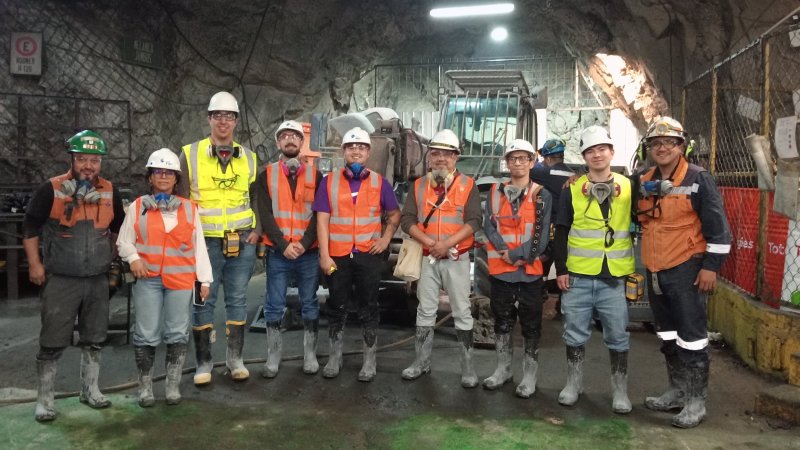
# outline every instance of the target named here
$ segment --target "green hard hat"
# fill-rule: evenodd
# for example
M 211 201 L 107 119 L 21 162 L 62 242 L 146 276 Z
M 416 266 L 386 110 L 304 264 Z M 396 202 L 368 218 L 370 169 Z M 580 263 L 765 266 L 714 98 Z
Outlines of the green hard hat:
M 100 136 L 100 135 L 90 130 L 85 130 L 76 134 L 67 140 L 67 151 L 71 153 L 79 153 L 103 155 L 107 154 L 105 141 Z

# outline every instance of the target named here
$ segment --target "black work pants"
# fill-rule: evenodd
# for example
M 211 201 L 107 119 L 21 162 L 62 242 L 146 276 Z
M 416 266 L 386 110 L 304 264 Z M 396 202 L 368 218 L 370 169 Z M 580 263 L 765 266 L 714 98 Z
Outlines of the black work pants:
M 373 255 L 359 252 L 346 256 L 332 258 L 338 269 L 332 274 L 326 276 L 330 296 L 327 301 L 327 310 L 329 318 L 329 329 L 335 331 L 343 329 L 345 324 L 347 310 L 346 309 L 351 300 L 355 300 L 358 311 L 359 321 L 364 329 L 373 329 L 377 328 L 379 321 L 378 297 L 382 270 L 384 263 L 384 254 Z
M 672 268 L 653 273 L 647 270 L 647 281 L 649 300 L 654 317 L 657 335 L 664 341 L 675 340 L 679 348 L 690 351 L 701 351 L 708 345 L 707 334 L 707 324 L 706 303 L 707 295 L 699 292 L 694 282 L 702 266 L 702 255 L 697 255 L 684 262 Z M 656 293 L 656 286 L 661 293 Z
M 518 316 L 521 327 L 521 332 L 524 337 L 539 339 L 541 334 L 543 302 L 542 289 L 543 282 L 541 278 L 533 282 L 523 282 L 511 283 L 500 280 L 495 277 L 490 277 L 491 283 L 491 295 L 490 304 L 494 319 L 494 327 L 495 333 L 504 334 L 511 333 Z

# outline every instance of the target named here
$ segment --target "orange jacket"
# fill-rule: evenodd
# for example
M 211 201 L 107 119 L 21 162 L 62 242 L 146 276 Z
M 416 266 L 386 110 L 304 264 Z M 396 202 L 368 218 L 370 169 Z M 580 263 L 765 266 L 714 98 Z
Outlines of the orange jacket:
M 299 242 L 302 238 L 310 223 L 312 216 L 311 206 L 314 200 L 316 185 L 316 170 L 307 166 L 303 172 L 303 179 L 298 179 L 293 198 L 291 189 L 286 175 L 278 162 L 266 166 L 266 184 L 271 199 L 273 216 L 277 225 L 283 233 L 286 242 Z M 265 233 L 261 240 L 267 245 L 274 247 L 275 245 Z M 317 242 L 313 242 L 311 248 L 317 247 Z
M 415 181 L 415 187 L 419 227 L 431 238 L 437 241 L 444 240 L 458 232 L 464 224 L 465 207 L 474 183 L 472 178 L 459 173 L 452 182 L 451 186 L 447 189 L 445 199 L 432 215 L 427 226 L 423 228 L 423 223 L 438 200 L 438 195 L 430 184 L 428 177 L 421 177 Z M 473 246 L 474 238 L 472 233 L 466 238 L 457 244 L 459 253 L 464 253 Z
M 533 237 L 536 221 L 536 196 L 543 187 L 533 182 L 526 197 L 521 203 L 516 215 L 514 215 L 511 205 L 505 196 L 501 194 L 496 183 L 492 188 L 490 199 L 493 214 L 492 218 L 495 222 L 498 231 L 509 250 L 515 249 Z M 490 241 L 487 246 L 489 274 L 494 275 L 518 271 L 519 267 L 507 263 L 501 259 L 500 254 Z M 538 256 L 533 262 L 525 264 L 525 272 L 529 275 L 543 275 L 543 266 Z
M 641 251 L 644 264 L 652 272 L 668 269 L 676 266 L 690 259 L 693 255 L 706 252 L 707 243 L 702 233 L 700 220 L 691 203 L 692 186 L 682 186 L 690 165 L 682 157 L 672 180 L 674 187 L 669 194 L 658 200 L 658 206 L 653 210 L 638 216 L 642 229 L 642 244 Z M 652 209 L 656 204 L 656 199 L 652 197 L 638 200 L 638 211 L 646 211 Z M 652 168 L 641 177 L 642 182 L 652 180 L 656 169 Z
M 333 257 L 345 256 L 351 253 L 354 247 L 361 252 L 368 252 L 375 241 L 380 238 L 382 229 L 380 197 L 383 177 L 371 170 L 367 178 L 362 180 L 355 203 L 353 203 L 348 181 L 344 174 L 343 168 L 328 175 L 327 180 L 327 188 L 331 211 L 329 225 L 329 254 Z
M 134 224 L 137 239 L 135 244 L 136 250 L 146 267 L 149 278 L 161 276 L 164 287 L 175 290 L 189 290 L 193 288 L 196 277 L 196 263 L 193 236 L 196 224 L 194 222 L 196 207 L 191 201 L 181 198 L 181 204 L 176 211 L 178 222 L 175 228 L 166 233 L 160 210 L 148 210 L 142 215 L 141 196 L 130 206 L 138 219 Z
M 113 192 L 112 183 L 104 178 L 99 177 L 95 190 L 100 193 L 101 199 L 95 204 L 74 201 L 72 196 L 66 196 L 61 190 L 63 182 L 73 178 L 71 172 L 50 179 L 54 192 L 54 198 L 50 213 L 50 219 L 58 221 L 61 226 L 72 227 L 78 222 L 85 221 L 93 221 L 95 229 L 105 229 L 109 227 L 114 215 L 112 202 Z M 66 213 L 71 210 L 70 214 Z

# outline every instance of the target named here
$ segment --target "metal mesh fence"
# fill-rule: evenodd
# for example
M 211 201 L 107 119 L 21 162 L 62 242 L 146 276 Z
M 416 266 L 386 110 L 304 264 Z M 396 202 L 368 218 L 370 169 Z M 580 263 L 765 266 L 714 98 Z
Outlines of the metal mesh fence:
M 728 58 L 710 71 L 685 86 L 683 101 L 683 121 L 695 142 L 692 160 L 710 170 L 719 186 L 733 238 L 730 255 L 721 272 L 722 277 L 744 291 L 774 307 L 800 302 L 800 229 L 797 222 L 773 211 L 774 196 L 785 193 L 761 190 L 755 160 L 746 144 L 746 137 L 754 134 L 765 135 L 771 143 L 775 142 L 776 120 L 782 117 L 797 117 L 799 113 L 791 95 L 800 83 L 800 59 L 787 34 L 791 27 L 786 25 Z M 778 158 L 772 144 L 771 157 Z

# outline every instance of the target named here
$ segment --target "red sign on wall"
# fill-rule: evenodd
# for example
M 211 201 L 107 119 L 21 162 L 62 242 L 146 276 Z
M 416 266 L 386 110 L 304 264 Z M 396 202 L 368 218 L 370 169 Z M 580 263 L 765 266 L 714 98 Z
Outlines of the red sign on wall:
M 753 188 L 720 187 L 728 221 L 731 227 L 732 239 L 730 254 L 722 268 L 720 275 L 746 292 L 755 295 L 756 285 L 756 248 L 758 244 L 758 231 L 759 189 Z M 767 298 L 763 299 L 764 303 L 776 308 L 780 306 L 781 291 L 788 230 L 788 219 L 772 211 L 774 195 L 769 193 L 769 207 L 767 233 L 767 250 L 765 272 L 765 278 Z

